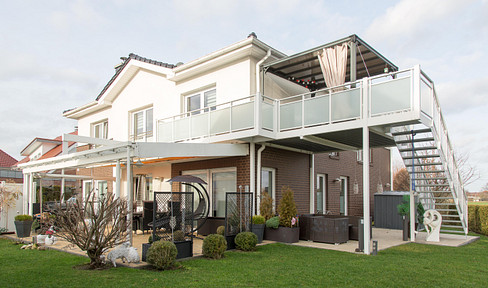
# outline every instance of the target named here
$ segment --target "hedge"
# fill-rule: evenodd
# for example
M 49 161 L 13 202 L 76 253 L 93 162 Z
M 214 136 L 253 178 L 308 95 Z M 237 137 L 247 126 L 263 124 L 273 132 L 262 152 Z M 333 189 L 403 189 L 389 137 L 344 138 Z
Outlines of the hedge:
M 488 235 L 488 206 L 486 205 L 469 205 L 468 208 L 468 220 L 469 230 L 480 234 Z

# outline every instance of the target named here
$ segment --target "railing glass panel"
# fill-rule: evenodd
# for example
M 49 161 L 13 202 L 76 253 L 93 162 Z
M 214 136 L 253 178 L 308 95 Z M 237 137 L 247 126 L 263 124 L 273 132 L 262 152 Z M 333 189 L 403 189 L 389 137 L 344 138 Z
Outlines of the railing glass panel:
M 329 96 L 322 96 L 318 97 L 311 98 L 304 100 L 304 126 L 308 126 L 327 123 L 329 120 Z
M 353 89 L 336 92 L 331 95 L 331 105 L 332 121 L 338 121 L 352 119 L 360 117 L 360 88 L 355 88 Z
M 423 79 L 421 77 L 420 85 L 421 91 L 420 89 L 421 105 L 421 110 L 422 112 L 430 117 L 432 117 L 433 101 L 432 89 L 430 85 Z
M 403 78 L 395 79 L 380 83 L 372 84 L 371 87 L 371 115 L 381 114 L 411 109 L 411 77 L 405 77 Z
M 263 101 L 261 105 L 262 115 L 262 128 L 267 129 L 272 131 L 273 130 L 274 120 L 273 109 L 274 111 L 274 105 L 269 103 L 264 102 Z
M 302 101 L 298 101 L 296 102 L 288 103 L 280 105 L 280 130 L 285 130 L 290 129 L 297 128 L 302 126 Z
M 172 142 L 172 133 L 173 123 L 171 122 L 158 122 L 158 142 Z
M 227 132 L 231 131 L 230 130 L 230 108 L 224 108 L 224 109 L 212 111 L 210 113 L 210 134 L 214 135 L 215 134 L 219 134 Z
M 241 130 L 251 128 L 255 127 L 254 126 L 254 103 L 252 102 L 248 102 L 248 103 L 232 106 L 232 130 Z
M 206 114 L 193 115 L 191 118 L 191 137 L 193 138 L 200 137 L 208 135 L 208 113 L 204 113 Z
M 190 138 L 190 128 L 189 124 L 190 122 L 190 118 L 183 118 L 181 119 L 175 119 L 174 122 L 174 141 L 180 141 L 185 140 Z

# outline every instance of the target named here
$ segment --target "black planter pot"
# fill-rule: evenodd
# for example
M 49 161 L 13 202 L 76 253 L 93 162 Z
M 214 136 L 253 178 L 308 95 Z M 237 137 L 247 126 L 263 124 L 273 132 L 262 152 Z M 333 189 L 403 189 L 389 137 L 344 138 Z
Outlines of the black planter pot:
M 19 238 L 30 237 L 31 229 L 33 221 L 14 221 L 17 235 Z
M 176 259 L 191 257 L 193 256 L 192 251 L 193 253 L 193 242 L 191 241 L 176 241 L 178 242 L 173 242 L 175 245 L 178 251 L 178 253 L 176 257 Z
M 143 243 L 142 246 L 142 255 L 141 260 L 146 262 L 148 249 L 150 248 L 152 244 L 150 243 Z
M 252 227 L 251 231 L 256 234 L 258 239 L 258 243 L 261 243 L 263 240 L 264 234 L 265 224 L 253 224 Z
M 300 229 L 299 227 L 278 227 L 277 229 L 271 228 L 266 227 L 265 230 L 264 239 L 274 241 L 286 243 L 295 243 L 299 241 Z
M 234 240 L 236 236 L 237 235 L 228 235 L 230 236 L 225 236 L 227 243 L 227 250 L 231 250 L 236 249 L 236 246 Z
M 403 241 L 408 241 L 408 240 L 410 236 L 410 231 L 409 218 L 407 216 L 403 216 Z

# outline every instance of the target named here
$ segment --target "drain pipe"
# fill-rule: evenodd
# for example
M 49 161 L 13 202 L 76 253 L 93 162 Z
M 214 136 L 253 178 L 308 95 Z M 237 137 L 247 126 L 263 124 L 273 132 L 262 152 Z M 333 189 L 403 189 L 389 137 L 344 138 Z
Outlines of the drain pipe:
M 260 78 L 260 68 L 261 64 L 271 56 L 271 49 L 268 49 L 267 53 L 264 58 L 262 58 L 258 63 L 257 61 L 256 68 L 256 94 L 257 96 L 260 92 L 260 85 L 261 87 Z
M 257 155 L 257 178 L 256 189 L 257 193 L 256 202 L 257 214 L 260 214 L 260 210 L 261 190 L 261 156 L 263 151 L 266 147 L 265 143 L 264 145 L 263 143 L 259 149 L 258 148 Z
M 255 189 L 256 185 L 255 178 L 256 173 L 255 166 L 255 145 L 254 141 L 249 143 L 250 171 L 250 191 L 254 200 L 254 203 L 256 203 L 256 196 Z M 253 209 L 252 214 L 256 216 L 256 207 L 254 204 L 252 207 Z

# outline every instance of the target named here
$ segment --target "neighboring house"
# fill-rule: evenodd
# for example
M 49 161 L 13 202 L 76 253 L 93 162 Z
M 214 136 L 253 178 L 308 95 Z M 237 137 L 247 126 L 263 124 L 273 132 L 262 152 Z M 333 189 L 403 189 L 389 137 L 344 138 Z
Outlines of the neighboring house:
M 284 54 L 251 35 L 246 39 L 185 64 L 173 65 L 130 54 L 116 69 L 116 73 L 93 102 L 64 112 L 64 116 L 78 121 L 79 136 L 66 135 L 64 140 L 77 141 L 79 152 L 46 161 L 42 160 L 21 166 L 25 173 L 62 168 L 78 169 L 78 175 L 112 174 L 116 183 L 102 183 L 102 189 L 113 190 L 118 195 L 127 195 L 138 207 L 142 200 L 152 200 L 152 191 L 170 190 L 177 191 L 182 188 L 174 183 L 172 187 L 165 181 L 176 175 L 190 174 L 204 178 L 210 193 L 212 216 L 224 216 L 225 192 L 250 191 L 254 196 L 254 212 L 258 213 L 262 191 L 267 191 L 273 196 L 275 208 L 279 204 L 282 186 L 287 185 L 293 188 L 299 214 L 330 211 L 334 214 L 348 214 L 369 217 L 374 193 L 387 189 L 391 183 L 390 156 L 389 147 L 399 147 L 408 169 L 416 174 L 417 192 L 422 193 L 421 199 L 427 207 L 434 207 L 439 193 L 450 193 L 443 196 L 455 199 L 463 232 L 467 232 L 465 198 L 457 172 L 448 137 L 439 137 L 447 134 L 432 81 L 417 67 L 401 70 L 358 37 L 354 35 L 290 56 Z M 449 180 L 451 191 L 430 192 L 430 172 L 419 167 L 417 158 L 412 159 L 412 142 L 415 149 L 429 152 L 422 157 L 440 157 L 429 165 L 439 168 L 437 177 Z M 93 189 L 93 181 L 85 181 L 86 189 Z M 369 235 L 369 224 L 365 224 L 365 235 Z
M 13 170 L 12 168 L 17 162 L 17 160 L 2 150 L 0 148 L 0 182 L 5 181 L 13 182 L 18 183 L 22 183 L 23 178 L 22 173 L 23 172 Z

